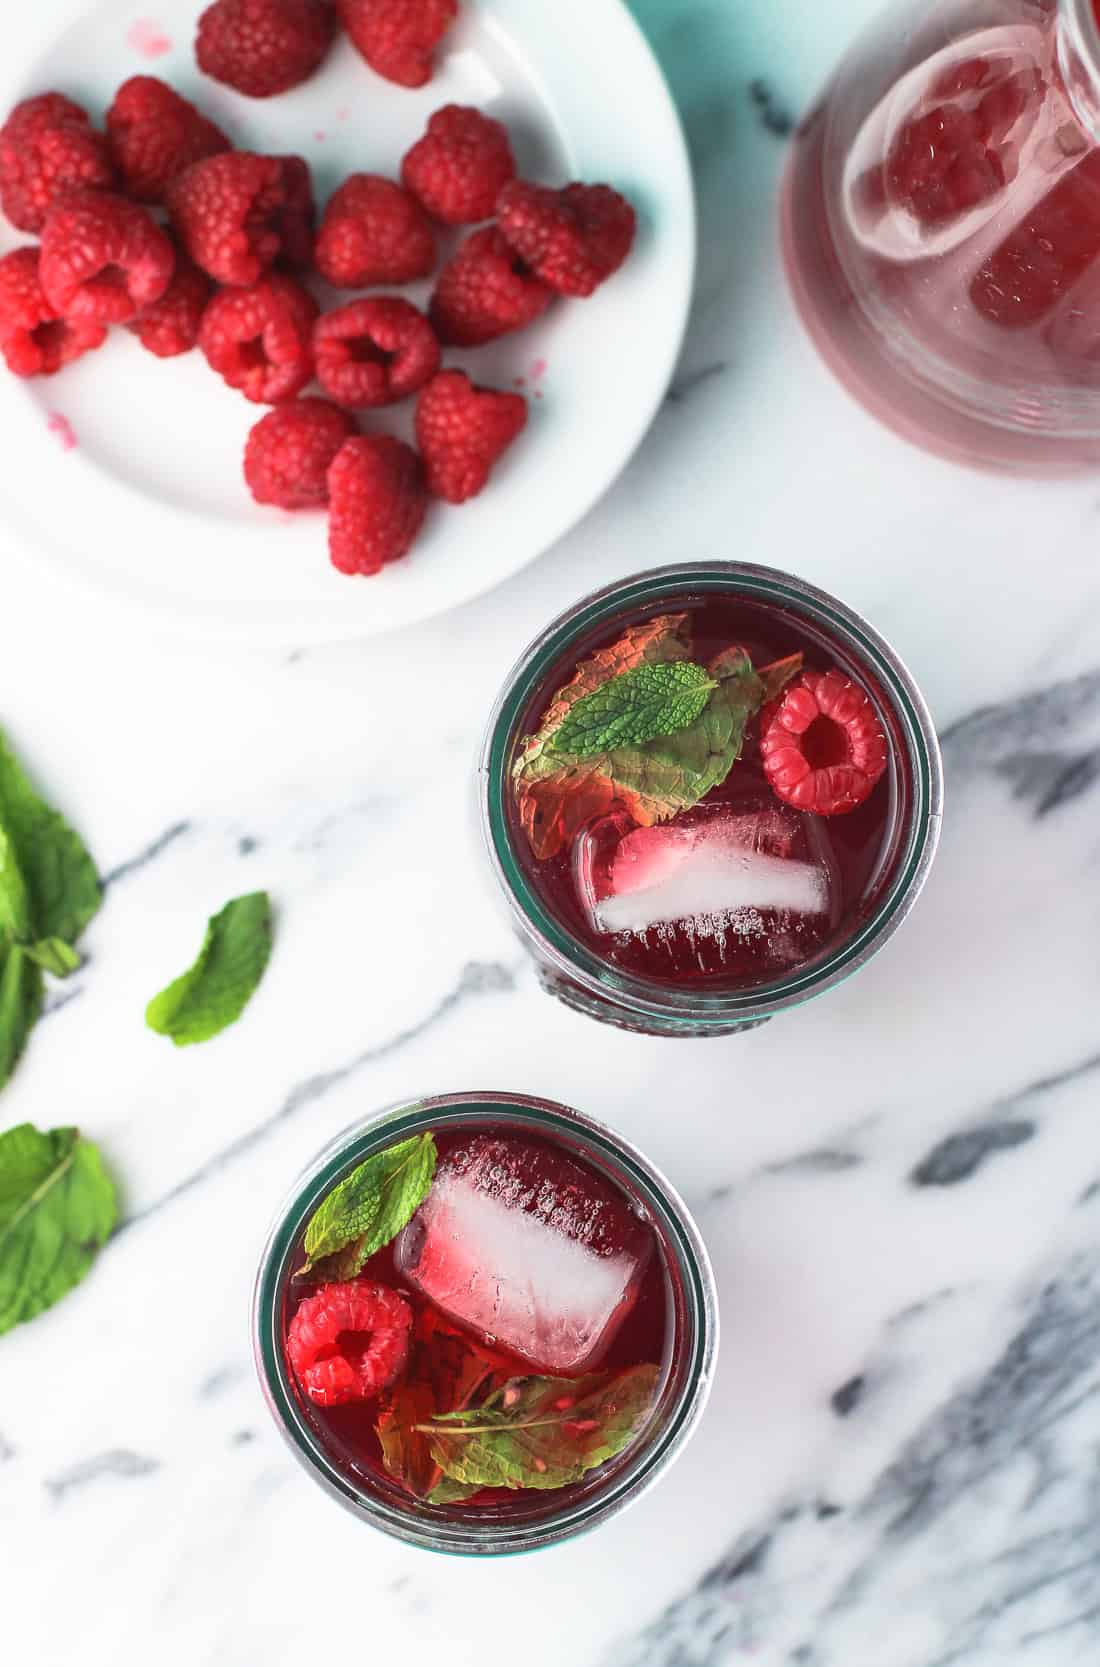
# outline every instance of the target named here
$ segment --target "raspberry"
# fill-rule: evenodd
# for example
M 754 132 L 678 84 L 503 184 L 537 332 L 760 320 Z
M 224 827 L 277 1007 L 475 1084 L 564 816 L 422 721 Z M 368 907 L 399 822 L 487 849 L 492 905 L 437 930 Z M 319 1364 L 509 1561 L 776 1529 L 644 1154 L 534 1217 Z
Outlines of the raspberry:
M 328 502 L 327 471 L 344 442 L 356 433 L 354 420 L 344 411 L 323 399 L 307 398 L 277 407 L 260 419 L 250 432 L 244 455 L 244 477 L 257 503 L 272 504 L 289 510 L 321 506 Z
M 437 219 L 452 226 L 491 219 L 500 189 L 515 176 L 516 167 L 507 130 L 502 124 L 472 107 L 448 105 L 431 116 L 426 134 L 407 153 L 402 164 L 402 182 Z
M 43 290 L 53 309 L 69 319 L 105 325 L 126 322 L 164 296 L 173 275 L 176 257 L 173 243 L 145 209 L 119 196 L 90 190 L 68 195 L 49 215 L 42 235 L 40 273 Z
M 884 185 L 889 201 L 912 214 L 924 230 L 933 230 L 989 201 L 1017 176 L 1019 152 L 1043 102 L 1046 84 L 1037 68 L 1006 74 L 990 60 L 975 58 L 956 66 L 933 85 L 931 95 L 948 101 L 914 114 L 899 128 L 884 163 Z M 1005 143 L 1016 128 L 1013 145 Z
M 387 435 L 374 435 L 351 438 L 343 444 L 327 474 L 330 497 L 329 544 L 332 563 L 340 572 L 351 575 L 373 575 L 408 551 L 421 528 L 428 502 L 420 459 L 411 447 Z
M 39 234 L 51 207 L 65 192 L 74 189 L 109 189 L 114 183 L 114 170 L 106 140 L 93 129 L 85 111 L 62 95 L 50 92 L 17 105 L 0 131 L 0 206 L 10 222 L 21 230 Z
M 86 352 L 100 347 L 106 339 L 106 330 L 102 325 L 62 320 L 44 296 L 39 277 L 39 250 L 35 247 L 22 247 L 0 259 L 0 350 L 9 369 L 20 377 L 51 375 Z
M 273 272 L 247 288 L 226 289 L 214 297 L 204 312 L 199 334 L 199 345 L 210 366 L 251 402 L 276 404 L 294 397 L 313 377 L 311 342 L 312 327 L 319 311 L 316 301 L 295 279 Z
M 553 298 L 553 292 L 536 278 L 508 245 L 495 226 L 488 226 L 470 236 L 441 270 L 429 307 L 429 316 L 440 340 L 447 345 L 476 346 L 529 324 L 543 314 Z
M 353 43 L 370 67 L 387 79 L 407 87 L 418 87 L 428 82 L 433 74 L 433 51 L 458 15 L 458 0 L 337 0 L 337 5 L 345 28 Z
M 350 176 L 329 200 L 316 241 L 315 262 L 318 272 L 337 288 L 356 288 L 379 284 L 399 284 L 430 275 L 436 260 L 435 235 L 427 216 L 418 201 L 394 182 L 377 175 L 357 174 Z
M 606 185 L 570 184 L 560 191 L 515 180 L 505 186 L 497 199 L 499 228 L 510 245 L 544 283 L 560 294 L 587 298 L 624 263 L 634 243 L 636 216 L 630 202 Z
M 836 669 L 823 674 L 806 672 L 766 709 L 761 717 L 760 750 L 765 774 L 776 796 L 797 808 L 824 816 L 848 813 L 866 800 L 888 766 L 888 743 L 868 693 Z
M 170 183 L 166 196 L 167 205 L 182 242 L 192 260 L 219 283 L 245 286 L 256 282 L 279 254 L 283 240 L 278 219 L 286 209 L 288 198 L 283 161 L 246 152 L 226 152 L 195 163 Z
M 307 80 L 319 66 L 334 39 L 336 19 L 328 0 L 215 0 L 200 16 L 195 47 L 198 66 L 208 75 L 250 97 L 265 98 L 284 92 Z
M 416 438 L 424 461 L 429 492 L 456 505 L 481 492 L 495 463 L 523 429 L 527 420 L 527 403 L 523 396 L 475 386 L 464 372 L 451 370 L 439 373 L 420 397 L 416 414 Z
M 438 341 L 427 319 L 410 303 L 400 298 L 384 297 L 355 301 L 319 319 L 314 331 L 314 353 L 317 377 L 327 394 L 344 406 L 357 409 L 394 403 L 417 391 L 438 372 L 441 357 Z
M 161 358 L 173 357 L 191 351 L 198 343 L 202 317 L 213 292 L 211 279 L 182 255 L 177 257 L 175 273 L 164 295 L 126 326 L 148 351 Z
M 396 1380 L 406 1363 L 413 1314 L 403 1296 L 383 1286 L 366 1282 L 329 1283 L 301 1302 L 288 1328 L 286 1349 L 288 1360 L 306 1394 L 317 1405 L 328 1407 L 372 1399 Z
M 141 202 L 162 203 L 169 181 L 192 163 L 231 148 L 228 138 L 168 84 L 153 76 L 134 76 L 120 87 L 106 117 L 108 138 L 126 193 Z
M 278 158 L 281 164 L 285 203 L 275 216 L 272 223 L 280 238 L 281 244 L 280 259 L 296 270 L 309 270 L 313 265 L 316 213 L 310 168 L 301 156 L 289 155 Z

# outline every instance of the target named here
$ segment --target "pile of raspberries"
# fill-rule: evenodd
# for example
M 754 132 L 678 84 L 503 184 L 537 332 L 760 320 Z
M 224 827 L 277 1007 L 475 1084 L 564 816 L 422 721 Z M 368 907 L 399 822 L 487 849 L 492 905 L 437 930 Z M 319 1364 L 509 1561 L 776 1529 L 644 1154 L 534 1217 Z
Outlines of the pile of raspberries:
M 444 347 L 475 347 L 533 322 L 559 297 L 588 297 L 625 262 L 634 240 L 635 213 L 610 186 L 573 183 L 559 190 L 520 180 L 506 127 L 475 108 L 450 105 L 436 112 L 402 161 L 399 180 L 357 172 L 340 185 L 317 222 L 310 170 L 303 158 L 244 152 L 166 82 L 138 75 L 119 88 L 100 133 L 80 105 L 53 91 L 19 103 L 0 130 L 0 206 L 12 225 L 41 239 L 0 259 L 0 351 L 12 373 L 46 377 L 103 344 L 112 325 L 129 329 L 152 354 L 168 359 L 198 347 L 214 371 L 251 401 L 275 407 L 253 427 L 244 452 L 244 477 L 256 501 L 292 510 L 328 505 L 331 562 L 344 574 L 374 574 L 410 550 L 433 497 L 456 505 L 477 494 L 528 418 L 524 396 L 475 385 L 463 371 L 442 367 Z M 457 14 L 457 0 L 214 0 L 199 20 L 195 54 L 203 72 L 253 98 L 282 93 L 315 73 L 341 24 L 373 70 L 406 87 L 431 79 L 433 51 Z M 310 271 L 342 290 L 390 288 L 437 275 L 426 314 L 402 296 L 371 293 L 324 313 L 303 280 Z M 415 397 L 416 449 L 383 432 L 360 433 L 352 413 Z M 444 227 L 476 227 L 439 268 L 438 240 Z M 324 397 L 302 395 L 315 378 Z

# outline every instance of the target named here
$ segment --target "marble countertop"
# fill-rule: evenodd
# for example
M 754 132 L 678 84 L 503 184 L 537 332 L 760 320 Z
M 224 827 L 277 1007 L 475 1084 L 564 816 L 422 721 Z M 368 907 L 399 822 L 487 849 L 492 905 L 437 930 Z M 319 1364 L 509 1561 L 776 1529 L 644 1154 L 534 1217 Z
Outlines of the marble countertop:
M 4 1101 L 4 1122 L 80 1123 L 124 1178 L 124 1225 L 78 1293 L 0 1343 L 0 1535 L 5 1651 L 49 1666 L 290 1667 L 328 1657 L 496 1667 L 1069 1667 L 1100 1650 L 1100 1145 L 1095 1110 L 1100 1063 L 1100 486 L 1042 486 L 971 476 L 909 450 L 850 405 L 802 339 L 783 289 L 775 247 L 775 197 L 787 130 L 873 0 L 837 0 L 824 11 L 790 0 L 636 0 L 682 106 L 698 171 L 703 255 L 689 339 L 673 391 L 631 469 L 581 528 L 512 583 L 456 614 L 380 642 L 290 653 L 209 650 L 137 635 L 35 587 L 20 564 L 6 589 L 0 715 L 13 740 L 85 835 L 110 883 L 81 974 L 57 997 Z M 469 806 L 480 727 L 508 663 L 551 613 L 597 583 L 675 557 L 740 556 L 784 566 L 839 593 L 892 639 L 923 685 L 943 734 L 949 803 L 941 856 L 918 911 L 865 976 L 741 1039 L 669 1045 L 604 1030 L 544 998 L 492 897 Z M 417 1092 L 498 1086 L 555 1096 L 611 1121 L 640 1143 L 685 1193 L 713 1253 L 725 1341 L 711 1407 L 693 1443 L 659 1488 L 592 1538 L 505 1565 L 439 1560 L 386 1541 L 336 1509 L 296 1466 L 267 1417 L 250 1365 L 246 1312 L 255 1262 L 275 1202 L 323 1141 L 365 1111 Z M 212 1045 L 177 1054 L 141 1026 L 145 999 L 190 959 L 201 920 L 228 897 L 261 885 L 278 901 L 278 952 L 246 1021 Z

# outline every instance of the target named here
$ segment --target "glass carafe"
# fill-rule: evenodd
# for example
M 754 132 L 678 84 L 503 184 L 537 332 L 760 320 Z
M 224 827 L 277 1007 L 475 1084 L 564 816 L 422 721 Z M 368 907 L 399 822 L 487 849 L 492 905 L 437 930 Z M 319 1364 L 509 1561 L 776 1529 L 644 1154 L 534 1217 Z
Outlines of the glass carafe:
M 1092 469 L 1100 459 L 1100 0 L 906 0 L 886 13 L 849 54 L 797 138 L 784 191 L 783 238 L 789 276 L 804 321 L 825 358 L 855 396 L 892 428 L 942 455 L 981 466 L 1039 474 Z

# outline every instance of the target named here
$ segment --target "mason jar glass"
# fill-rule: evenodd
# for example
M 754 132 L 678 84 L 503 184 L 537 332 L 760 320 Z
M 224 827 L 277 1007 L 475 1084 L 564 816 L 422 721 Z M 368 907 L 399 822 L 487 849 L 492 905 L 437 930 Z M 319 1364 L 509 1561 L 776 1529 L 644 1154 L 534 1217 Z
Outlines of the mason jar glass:
M 1008 471 L 1050 475 L 1095 469 L 1100 463 L 1100 29 L 1096 0 L 896 0 L 851 48 L 795 141 L 783 196 L 782 237 L 791 287 L 805 325 L 828 364 L 866 408 L 904 436 L 952 460 Z
M 669 566 L 615 583 L 566 610 L 525 650 L 509 676 L 489 721 L 480 770 L 482 821 L 488 854 L 515 924 L 546 990 L 576 1010 L 628 1030 L 670 1037 L 717 1036 L 751 1027 L 836 985 L 867 963 L 896 931 L 915 903 L 932 865 L 940 834 L 943 792 L 941 755 L 931 716 L 912 677 L 894 651 L 859 615 L 820 589 L 777 570 L 746 563 L 708 562 Z M 650 978 L 628 970 L 597 950 L 551 906 L 539 884 L 514 804 L 511 773 L 520 750 L 574 665 L 620 630 L 657 616 L 706 608 L 716 601 L 748 605 L 806 640 L 870 694 L 893 756 L 887 832 L 872 883 L 846 927 L 818 954 L 769 980 L 738 988 L 721 987 L 713 981 Z
M 274 1418 L 295 1456 L 330 1495 L 367 1523 L 413 1546 L 478 1557 L 533 1550 L 569 1539 L 611 1518 L 647 1491 L 680 1452 L 697 1425 L 710 1392 L 718 1344 L 718 1310 L 713 1275 L 704 1245 L 684 1203 L 659 1171 L 617 1133 L 578 1111 L 536 1097 L 496 1092 L 472 1092 L 415 1100 L 387 1109 L 341 1133 L 309 1165 L 278 1212 L 260 1262 L 253 1300 L 253 1347 L 261 1388 Z M 373 1153 L 428 1130 L 440 1135 L 488 1127 L 496 1134 L 534 1137 L 563 1150 L 611 1181 L 654 1234 L 663 1275 L 667 1332 L 663 1377 L 647 1422 L 627 1450 L 574 1485 L 544 1492 L 517 1492 L 503 1504 L 431 1504 L 415 1498 L 380 1471 L 354 1465 L 326 1439 L 324 1428 L 299 1390 L 285 1360 L 290 1279 L 299 1261 L 305 1225 L 328 1192 Z

